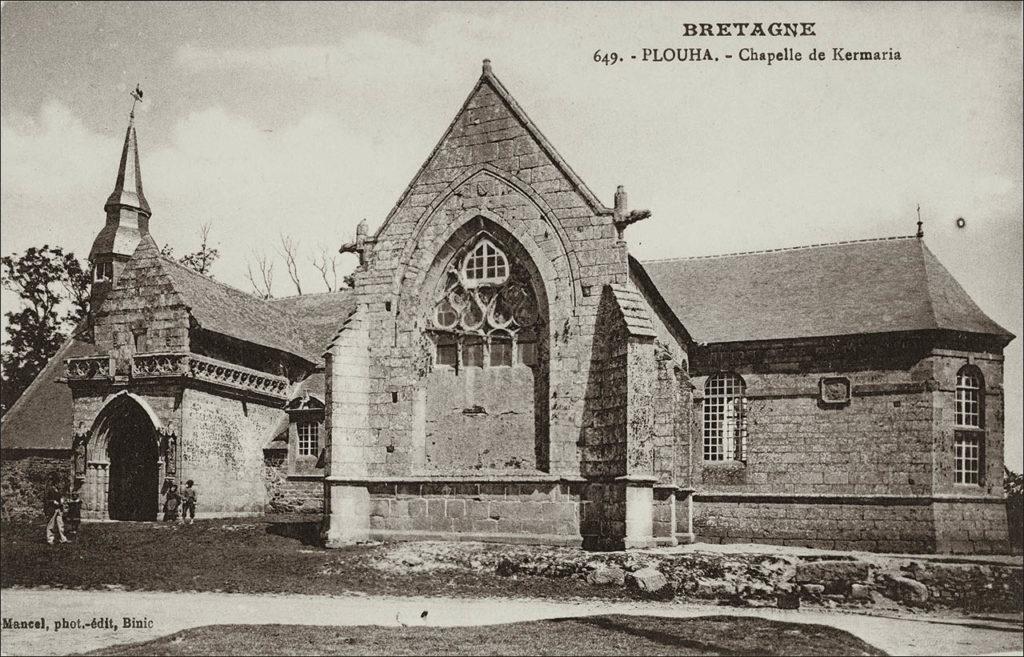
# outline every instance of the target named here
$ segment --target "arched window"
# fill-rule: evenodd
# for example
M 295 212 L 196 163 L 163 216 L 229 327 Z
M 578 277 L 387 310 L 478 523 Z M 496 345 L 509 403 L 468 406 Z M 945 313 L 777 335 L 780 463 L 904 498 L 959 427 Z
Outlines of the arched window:
M 466 287 L 475 287 L 481 285 L 498 285 L 504 282 L 508 277 L 509 268 L 507 259 L 503 252 L 488 239 L 482 238 L 474 247 L 465 258 L 462 265 L 463 280 Z
M 746 461 L 746 431 L 744 394 L 745 384 L 742 378 L 732 373 L 720 373 L 712 376 L 706 381 L 703 408 L 703 453 L 705 461 L 723 461 L 727 460 Z
M 984 434 L 981 430 L 984 426 L 984 380 L 979 369 L 971 365 L 966 365 L 957 372 L 955 395 L 955 415 L 953 479 L 954 484 L 981 485 L 984 460 Z
M 982 428 L 983 409 L 983 380 L 977 368 L 970 366 L 964 366 L 957 374 L 955 398 L 955 423 L 958 428 Z
M 461 258 L 456 258 L 447 270 L 433 310 L 433 321 L 435 349 L 434 365 L 455 367 L 497 367 L 519 365 L 534 366 L 536 362 L 536 343 L 542 322 L 536 294 L 531 284 L 531 278 L 523 264 L 509 259 L 489 236 L 478 236 Z

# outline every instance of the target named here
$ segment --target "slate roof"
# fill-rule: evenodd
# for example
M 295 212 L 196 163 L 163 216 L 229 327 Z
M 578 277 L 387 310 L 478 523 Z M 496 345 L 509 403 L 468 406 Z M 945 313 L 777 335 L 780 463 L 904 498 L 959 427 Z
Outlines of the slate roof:
M 622 285 L 609 285 L 609 289 L 623 316 L 623 320 L 630 335 L 652 337 L 657 336 L 648 310 L 648 306 L 640 292 L 633 288 Z
M 70 449 L 73 429 L 73 401 L 70 388 L 58 380 L 64 373 L 63 367 L 64 359 L 96 355 L 98 349 L 91 343 L 73 336 L 62 345 L 36 378 L 3 417 L 0 429 L 0 449 Z
M 271 299 L 269 303 L 292 318 L 308 352 L 317 355 L 318 363 L 339 330 L 356 309 L 355 295 L 351 289 L 342 289 L 335 292 L 312 294 Z
M 707 343 L 752 341 L 941 329 L 1013 338 L 1012 334 L 988 318 L 918 237 L 898 237 L 716 256 L 650 261 L 638 263 L 696 342 Z
M 264 300 L 200 274 L 168 258 L 160 259 L 175 290 L 189 308 L 189 312 L 201 328 L 244 341 L 299 356 L 313 363 L 321 363 L 323 354 L 334 334 L 355 308 L 351 290 L 341 290 L 337 292 Z

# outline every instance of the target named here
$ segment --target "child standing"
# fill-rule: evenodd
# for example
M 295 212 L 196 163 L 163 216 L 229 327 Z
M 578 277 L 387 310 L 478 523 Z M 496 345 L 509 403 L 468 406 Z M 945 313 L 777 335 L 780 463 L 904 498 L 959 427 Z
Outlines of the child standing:
M 164 522 L 172 522 L 178 520 L 178 510 L 181 499 L 178 493 L 178 489 L 177 485 L 172 484 L 169 489 L 165 499 L 164 508 Z
M 186 488 L 181 492 L 182 508 L 182 520 L 190 524 L 194 521 L 197 498 L 197 491 L 191 479 L 186 482 Z

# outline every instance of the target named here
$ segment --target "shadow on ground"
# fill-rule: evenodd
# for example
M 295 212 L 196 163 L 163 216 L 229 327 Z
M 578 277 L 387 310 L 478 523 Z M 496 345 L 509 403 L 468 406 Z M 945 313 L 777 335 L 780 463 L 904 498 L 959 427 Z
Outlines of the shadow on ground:
M 307 546 L 321 546 L 320 535 L 320 521 L 318 519 L 310 521 L 273 521 L 269 522 L 266 529 L 267 533 L 286 538 L 297 540 Z
M 790 623 L 750 617 L 717 616 L 685 619 L 626 615 L 609 615 L 468 627 L 305 626 L 299 625 L 219 625 L 194 628 L 147 642 L 115 646 L 88 654 L 109 655 L 190 655 L 197 654 L 254 655 L 280 654 L 341 655 L 566 655 L 885 655 L 882 651 L 844 631 L 820 625 Z

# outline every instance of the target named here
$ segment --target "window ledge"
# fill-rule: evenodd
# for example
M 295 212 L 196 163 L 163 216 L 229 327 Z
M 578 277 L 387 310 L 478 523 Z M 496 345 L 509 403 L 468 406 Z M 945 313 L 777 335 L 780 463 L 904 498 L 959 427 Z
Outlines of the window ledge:
M 325 475 L 322 473 L 293 473 L 286 476 L 286 480 L 299 481 L 312 481 L 324 479 Z
M 747 467 L 747 462 L 733 459 L 721 461 L 703 461 L 704 466 L 705 468 L 728 469 L 743 469 Z

